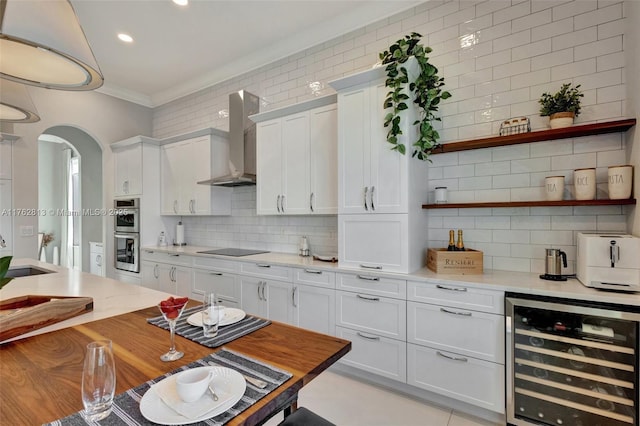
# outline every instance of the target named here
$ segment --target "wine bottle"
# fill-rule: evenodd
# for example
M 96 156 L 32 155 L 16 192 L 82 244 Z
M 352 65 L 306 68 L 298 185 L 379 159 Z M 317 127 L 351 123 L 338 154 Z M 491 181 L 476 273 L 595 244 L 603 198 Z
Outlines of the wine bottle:
M 456 249 L 454 235 L 454 230 L 450 230 L 449 233 L 449 241 L 447 249 L 447 251 L 455 251 Z
M 462 230 L 458 230 L 458 237 L 455 250 L 458 251 L 465 251 L 465 249 L 463 239 L 463 232 Z

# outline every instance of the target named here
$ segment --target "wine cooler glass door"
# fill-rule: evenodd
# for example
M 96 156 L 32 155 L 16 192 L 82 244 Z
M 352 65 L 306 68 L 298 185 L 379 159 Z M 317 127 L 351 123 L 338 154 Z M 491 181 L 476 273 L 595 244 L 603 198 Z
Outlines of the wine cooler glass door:
M 507 297 L 508 407 L 508 423 L 515 425 L 529 425 L 638 426 L 638 387 L 639 383 L 638 362 L 638 329 L 640 314 L 623 311 L 619 312 L 593 304 L 568 304 L 555 301 L 526 300 Z

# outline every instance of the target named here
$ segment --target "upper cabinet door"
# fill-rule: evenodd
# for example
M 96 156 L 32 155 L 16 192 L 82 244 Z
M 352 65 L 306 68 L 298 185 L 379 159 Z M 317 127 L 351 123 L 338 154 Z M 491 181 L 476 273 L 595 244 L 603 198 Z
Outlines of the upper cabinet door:
M 281 213 L 288 214 L 311 214 L 309 202 L 310 191 L 309 174 L 309 112 L 304 112 L 282 118 L 282 173 L 281 208 Z
M 370 145 L 371 159 L 371 170 L 369 190 L 370 211 L 381 213 L 408 213 L 407 190 L 409 162 L 412 150 L 411 145 L 417 140 L 412 132 L 416 127 L 412 125 L 415 119 L 405 114 L 402 118 L 401 123 L 402 135 L 400 140 L 404 143 L 407 151 L 405 156 L 391 149 L 392 145 L 387 142 L 386 137 L 388 130 L 384 125 L 384 117 L 389 112 L 383 109 L 384 100 L 389 89 L 385 86 L 383 81 L 371 86 L 371 101 L 370 105 L 371 129 Z M 413 111 L 412 107 L 404 111 Z
M 309 202 L 312 213 L 321 214 L 336 214 L 338 210 L 337 202 L 338 198 L 337 138 L 337 104 L 315 109 L 310 111 L 309 120 L 310 135 L 309 152 L 309 159 L 310 189 Z
M 0 142 L 0 179 L 12 179 L 12 146 L 11 142 Z
M 115 174 L 114 196 L 142 195 L 142 143 L 137 143 L 132 145 L 121 148 L 114 152 Z
M 184 144 L 178 143 L 163 146 L 161 153 L 162 160 L 161 165 L 161 213 L 164 215 L 176 215 L 181 214 L 182 208 L 180 204 L 181 196 L 180 176 L 182 172 Z
M 282 155 L 282 119 L 274 119 L 257 124 L 257 188 L 256 192 L 257 204 L 257 214 L 268 215 L 275 215 L 281 213 L 282 182 L 283 178 L 282 170 L 283 166 Z
M 338 192 L 339 198 L 339 213 L 364 213 L 368 211 L 368 193 L 370 169 L 370 104 L 368 87 L 363 86 L 338 94 L 338 150 L 339 188 Z

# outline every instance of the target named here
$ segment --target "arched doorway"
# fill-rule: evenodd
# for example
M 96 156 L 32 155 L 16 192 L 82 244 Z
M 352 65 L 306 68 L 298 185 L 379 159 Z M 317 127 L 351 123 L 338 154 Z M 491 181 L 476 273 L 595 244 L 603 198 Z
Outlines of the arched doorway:
M 104 217 L 101 213 L 103 208 L 102 175 L 102 149 L 97 141 L 81 129 L 70 126 L 55 126 L 45 130 L 38 139 L 38 199 L 40 215 L 39 220 L 39 232 L 44 234 L 53 233 L 53 241 L 45 249 L 47 261 L 52 262 L 57 259 L 62 266 L 90 272 L 90 260 L 89 242 L 102 242 Z M 54 251 L 59 252 L 54 260 Z

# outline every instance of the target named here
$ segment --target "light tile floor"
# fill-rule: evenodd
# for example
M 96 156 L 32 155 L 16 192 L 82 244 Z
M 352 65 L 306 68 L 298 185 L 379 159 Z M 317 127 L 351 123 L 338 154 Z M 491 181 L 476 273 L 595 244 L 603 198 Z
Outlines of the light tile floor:
M 330 371 L 325 371 L 300 391 L 298 404 L 311 410 L 339 426 L 497 426 L 496 424 L 442 407 L 423 402 L 395 392 L 385 389 Z M 284 414 L 280 413 L 265 424 L 269 426 L 276 426 L 283 418 Z

